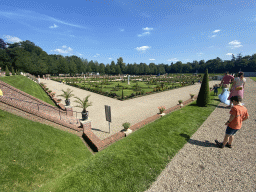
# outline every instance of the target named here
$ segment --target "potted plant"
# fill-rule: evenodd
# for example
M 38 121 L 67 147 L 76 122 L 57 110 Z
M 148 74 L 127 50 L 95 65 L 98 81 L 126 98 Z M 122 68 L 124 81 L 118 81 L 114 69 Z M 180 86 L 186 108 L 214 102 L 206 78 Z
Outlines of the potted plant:
M 194 94 L 190 94 L 192 100 L 194 100 Z
M 160 112 L 161 115 L 163 112 L 163 110 L 164 112 L 166 108 L 163 106 L 159 107 L 158 108 Z
M 74 97 L 78 100 L 73 101 L 79 104 L 78 105 L 74 107 L 78 107 L 83 109 L 82 112 L 82 121 L 87 120 L 88 118 L 88 111 L 86 111 L 86 108 L 93 105 L 92 104 L 91 101 L 89 104 L 88 99 L 90 96 L 89 94 L 88 96 L 86 96 L 83 100 L 77 97 Z
M 130 123 L 128 122 L 123 123 L 122 125 L 126 131 L 129 129 L 130 125 Z
M 59 95 L 60 96 L 66 99 L 65 102 L 67 107 L 68 106 L 70 105 L 70 98 L 75 95 L 71 93 L 74 92 L 68 88 L 65 92 L 62 88 L 62 90 L 63 94 Z
M 179 102 L 180 107 L 183 107 L 183 100 L 179 100 L 178 102 Z

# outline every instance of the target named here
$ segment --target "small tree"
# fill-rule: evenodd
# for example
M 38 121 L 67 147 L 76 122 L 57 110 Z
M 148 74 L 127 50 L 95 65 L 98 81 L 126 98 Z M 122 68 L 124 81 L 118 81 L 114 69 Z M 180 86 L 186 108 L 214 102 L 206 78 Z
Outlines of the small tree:
M 10 73 L 8 67 L 6 66 L 5 70 L 5 74 L 6 76 L 10 76 Z
M 197 100 L 197 105 L 201 107 L 206 107 L 210 100 L 210 95 L 209 82 L 208 73 L 208 69 L 206 69 L 205 72 L 201 86 Z
M 15 74 L 13 66 L 11 70 L 12 70 L 12 75 L 16 75 Z

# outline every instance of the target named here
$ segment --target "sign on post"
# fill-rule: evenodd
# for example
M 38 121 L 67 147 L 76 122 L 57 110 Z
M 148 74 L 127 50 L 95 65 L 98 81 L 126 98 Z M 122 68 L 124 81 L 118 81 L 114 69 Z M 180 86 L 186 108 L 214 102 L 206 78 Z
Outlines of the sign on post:
M 110 106 L 105 105 L 105 111 L 106 121 L 110 122 L 109 123 L 109 132 L 110 134 L 110 129 L 111 115 L 111 110 Z
M 112 122 L 111 121 L 111 110 L 110 106 L 105 105 L 105 111 L 106 121 Z

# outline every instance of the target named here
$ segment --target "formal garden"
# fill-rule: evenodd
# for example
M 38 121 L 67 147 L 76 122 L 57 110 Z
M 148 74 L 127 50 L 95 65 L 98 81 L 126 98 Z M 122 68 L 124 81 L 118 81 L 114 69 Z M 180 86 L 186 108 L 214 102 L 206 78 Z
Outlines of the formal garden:
M 202 82 L 202 74 L 168 74 L 170 75 L 152 76 L 154 75 L 148 76 L 135 76 L 129 77 L 129 81 L 127 76 L 113 76 L 109 77 L 107 76 L 85 77 L 68 77 L 64 78 L 56 77 L 52 77 L 51 79 L 61 83 L 65 83 L 69 85 L 100 94 L 121 100 L 132 98 L 139 96 L 165 91 L 195 84 L 195 83 Z M 209 77 L 211 79 L 217 74 L 210 74 Z

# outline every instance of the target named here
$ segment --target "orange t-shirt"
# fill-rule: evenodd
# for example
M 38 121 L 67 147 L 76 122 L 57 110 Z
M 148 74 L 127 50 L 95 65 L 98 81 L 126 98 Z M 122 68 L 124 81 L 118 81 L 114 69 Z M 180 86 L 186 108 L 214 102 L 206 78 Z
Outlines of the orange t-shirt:
M 247 109 L 243 106 L 239 105 L 236 105 L 232 107 L 230 111 L 230 114 L 234 115 L 235 117 L 228 125 L 230 128 L 235 129 L 240 129 L 242 126 L 242 122 L 245 117 L 249 117 Z

